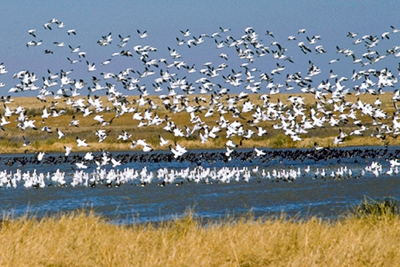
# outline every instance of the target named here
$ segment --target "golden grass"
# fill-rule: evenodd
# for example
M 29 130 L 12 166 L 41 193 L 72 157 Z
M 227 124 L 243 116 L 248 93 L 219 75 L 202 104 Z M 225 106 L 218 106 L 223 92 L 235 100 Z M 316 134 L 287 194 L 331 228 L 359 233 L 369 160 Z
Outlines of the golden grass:
M 381 217 L 367 216 L 359 218 L 349 216 L 343 219 L 332 221 L 326 221 L 316 218 L 310 218 L 306 220 L 287 220 L 282 218 L 270 219 L 255 219 L 250 215 L 238 220 L 226 218 L 219 222 L 205 224 L 190 213 L 183 218 L 155 225 L 148 223 L 129 226 L 121 226 L 109 224 L 104 219 L 93 214 L 80 211 L 55 218 L 3 220 L 1 224 L 0 266 L 398 266 L 400 261 L 400 218 L 394 214 Z
M 57 110 L 66 109 L 67 113 L 55 118 L 51 117 L 44 121 L 41 117 L 43 106 L 50 107 L 51 101 L 44 103 L 33 97 L 16 97 L 13 102 L 7 105 L 13 110 L 19 106 L 25 107 L 29 116 L 36 121 L 37 130 L 28 129 L 23 131 L 17 128 L 16 115 L 9 117 L 10 124 L 5 126 L 6 131 L 0 131 L 0 153 L 16 153 L 40 151 L 51 152 L 64 152 L 64 145 L 70 145 L 74 152 L 79 151 L 98 150 L 102 149 L 110 151 L 123 150 L 131 150 L 130 142 L 117 141 L 117 137 L 124 130 L 131 134 L 133 140 L 144 139 L 155 149 L 167 149 L 167 147 L 160 147 L 158 134 L 172 141 L 176 141 L 189 149 L 204 148 L 223 148 L 227 140 L 224 128 L 219 134 L 219 138 L 214 140 L 210 138 L 208 142 L 201 144 L 198 134 L 193 137 L 186 138 L 180 137 L 178 138 L 162 129 L 165 125 L 137 128 L 139 122 L 132 119 L 132 114 L 126 114 L 114 119 L 112 125 L 104 126 L 94 125 L 93 114 L 83 118 L 82 113 L 77 113 L 63 101 L 58 101 Z M 302 134 L 303 141 L 294 142 L 280 130 L 276 130 L 271 127 L 275 122 L 266 121 L 258 124 L 267 130 L 268 134 L 262 137 L 253 136 L 251 140 L 242 140 L 243 147 L 265 147 L 280 148 L 284 147 L 301 148 L 313 147 L 315 141 L 321 146 L 334 146 L 333 141 L 338 134 L 338 128 L 342 128 L 348 133 L 358 127 L 350 120 L 348 124 L 337 127 L 330 127 L 327 123 L 325 128 L 309 130 L 309 134 Z M 369 136 L 376 127 L 372 125 L 372 120 L 367 116 L 362 116 L 358 111 L 358 117 L 369 129 L 361 136 L 353 136 L 348 138 L 342 146 L 375 145 L 383 145 L 382 140 Z M 185 126 L 193 127 L 186 112 L 174 114 L 166 110 L 157 96 L 150 97 L 159 107 L 153 111 L 163 118 L 167 115 L 179 128 L 185 132 Z M 205 118 L 204 115 L 209 106 L 210 96 L 205 96 L 208 102 L 199 104 L 207 109 L 200 113 L 196 113 L 204 122 L 212 127 L 220 119 L 217 111 L 211 117 Z M 245 130 L 250 129 L 257 132 L 256 128 L 248 123 L 253 112 L 244 113 L 245 119 L 235 118 L 230 113 L 223 115 L 228 121 L 238 120 L 243 124 Z M 395 110 L 391 98 L 391 94 L 387 93 L 379 96 L 382 103 L 381 108 L 390 115 Z M 354 103 L 359 97 L 363 102 L 373 104 L 377 96 L 367 95 L 355 96 L 354 94 L 346 96 L 346 101 Z M 110 132 L 109 137 L 103 142 L 99 144 L 95 133 L 99 128 Z M 285 105 L 291 105 L 288 100 L 289 94 L 271 95 L 270 102 L 277 102 L 279 98 Z M 309 94 L 292 94 L 304 97 L 307 109 L 315 106 L 314 96 Z M 256 105 L 262 105 L 263 103 L 258 94 L 250 94 L 249 99 Z M 76 146 L 76 136 L 86 140 L 90 146 L 86 148 Z M 395 139 L 388 134 L 386 139 L 390 145 L 400 145 L 400 139 Z M 74 113 L 80 122 L 79 127 L 68 126 Z M 104 119 L 108 120 L 115 116 L 115 111 L 102 112 Z M 52 126 L 53 133 L 49 134 L 39 131 L 45 125 Z M 57 140 L 56 127 L 66 134 L 65 139 Z M 103 105 L 113 109 L 112 103 L 107 101 L 107 97 L 101 96 Z M 137 103 L 131 105 L 143 113 L 148 106 L 139 107 Z M 23 135 L 32 143 L 28 146 L 23 147 Z M 131 103 L 140 96 L 128 96 L 127 100 Z M 240 143 L 240 137 L 233 137 L 236 143 Z M 226 100 L 226 96 L 220 100 L 223 104 Z M 390 119 L 381 122 L 391 124 Z M 195 101 L 190 101 L 190 105 L 195 105 Z M 242 108 L 240 102 L 237 107 Z M 190 96 L 190 100 L 195 96 Z M 2 107 L 0 113 L 3 114 Z

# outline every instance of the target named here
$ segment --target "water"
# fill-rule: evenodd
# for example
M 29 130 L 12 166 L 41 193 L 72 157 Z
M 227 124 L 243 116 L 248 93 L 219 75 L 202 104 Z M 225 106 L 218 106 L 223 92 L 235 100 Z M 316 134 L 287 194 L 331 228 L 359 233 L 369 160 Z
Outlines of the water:
M 156 222 L 181 216 L 191 207 L 197 216 L 213 219 L 229 216 L 239 216 L 250 211 L 256 216 L 278 216 L 283 212 L 290 216 L 306 217 L 315 215 L 324 218 L 337 218 L 359 203 L 367 196 L 375 199 L 390 196 L 400 198 L 400 180 L 398 175 L 389 176 L 384 173 L 390 168 L 388 160 L 400 153 L 397 148 L 390 148 L 384 156 L 378 157 L 341 158 L 338 164 L 338 159 L 316 162 L 308 158 L 304 159 L 261 158 L 234 159 L 229 162 L 204 160 L 201 166 L 219 169 L 225 166 L 231 169 L 238 167 L 251 169 L 258 166 L 258 172 L 254 173 L 247 184 L 242 178 L 237 183 L 233 180 L 229 183 L 219 183 L 215 181 L 211 184 L 186 182 L 181 186 L 170 184 L 164 187 L 156 186 L 160 181 L 155 178 L 151 185 L 141 187 L 139 182 L 131 182 L 118 187 L 108 187 L 98 184 L 95 188 L 80 186 L 33 188 L 25 188 L 20 182 L 17 188 L 0 188 L 0 206 L 4 213 L 19 216 L 29 213 L 39 217 L 75 210 L 81 208 L 92 208 L 96 213 L 106 217 L 114 223 Z M 194 169 L 198 165 L 188 162 L 136 162 L 123 163 L 118 169 L 134 168 L 140 171 L 145 166 L 150 173 L 164 167 L 169 170 Z M 74 164 L 68 163 L 54 165 L 42 162 L 38 164 L 29 163 L 22 167 L 16 163 L 7 168 L 8 172 L 20 169 L 24 171 L 53 172 L 57 169 L 66 172 L 66 182 L 71 182 Z M 298 170 L 299 167 L 302 175 L 291 182 L 261 177 L 261 171 L 271 172 L 275 170 Z M 327 175 L 344 166 L 352 170 L 353 176 L 338 180 L 315 178 L 316 170 L 326 169 Z M 368 171 L 361 175 L 366 166 L 370 166 L 372 162 L 378 162 L 384 166 L 377 177 Z M 3 162 L 11 158 L 25 155 L 5 155 L 0 158 Z M 199 157 L 206 151 L 196 151 L 194 156 Z M 376 154 L 384 148 L 370 148 Z M 84 171 L 91 172 L 95 169 L 95 165 Z M 310 173 L 304 172 L 308 165 L 311 169 Z M 111 166 L 107 166 L 107 171 L 112 170 Z M 137 155 L 130 151 L 127 155 Z M 120 153 L 112 153 L 115 158 Z M 46 155 L 46 157 L 55 156 L 59 154 Z

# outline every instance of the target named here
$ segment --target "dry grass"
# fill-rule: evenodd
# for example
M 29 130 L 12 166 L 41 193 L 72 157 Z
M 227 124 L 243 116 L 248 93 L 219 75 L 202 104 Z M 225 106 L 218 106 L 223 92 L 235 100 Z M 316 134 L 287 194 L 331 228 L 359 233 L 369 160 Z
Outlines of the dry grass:
M 198 134 L 192 137 L 186 138 L 182 137 L 178 138 L 162 129 L 165 125 L 137 128 L 139 122 L 132 119 L 132 114 L 125 114 L 115 119 L 111 125 L 105 126 L 93 125 L 95 113 L 86 117 L 72 109 L 63 101 L 58 101 L 57 110 L 66 109 L 66 114 L 43 121 L 41 117 L 43 106 L 50 107 L 50 102 L 43 103 L 32 97 L 16 97 L 14 101 L 7 105 L 13 110 L 19 106 L 25 107 L 29 116 L 36 121 L 37 130 L 28 129 L 23 131 L 17 128 L 16 115 L 11 116 L 8 120 L 12 123 L 5 126 L 6 131 L 0 131 L 0 148 L 2 153 L 15 153 L 41 151 L 52 152 L 59 152 L 64 151 L 64 145 L 72 146 L 74 152 L 81 151 L 105 149 L 109 151 L 122 150 L 131 150 L 129 141 L 125 142 L 117 141 L 117 137 L 124 130 L 131 134 L 133 140 L 144 139 L 155 149 L 168 149 L 164 147 L 160 147 L 158 134 L 172 141 L 176 141 L 190 149 L 201 148 L 222 148 L 227 141 L 225 131 L 218 133 L 219 138 L 210 140 L 202 145 Z M 280 130 L 276 130 L 271 127 L 275 122 L 266 121 L 258 124 L 267 130 L 268 134 L 262 137 L 254 136 L 249 140 L 244 139 L 242 143 L 243 147 L 265 147 L 280 148 L 284 147 L 301 148 L 312 147 L 315 141 L 322 146 L 334 146 L 333 141 L 338 134 L 338 128 L 342 128 L 347 133 L 357 128 L 351 119 L 348 124 L 334 127 L 327 126 L 323 128 L 309 130 L 307 135 L 302 135 L 303 140 L 294 142 Z M 370 136 L 377 126 L 373 126 L 371 118 L 358 114 L 359 119 L 369 128 L 361 137 L 348 137 L 343 146 L 372 145 L 383 145 L 382 140 Z M 181 129 L 185 132 L 185 126 L 193 127 L 186 112 L 174 114 L 165 110 L 159 98 L 155 96 L 150 97 L 159 107 L 153 111 L 163 118 L 167 115 Z M 390 115 L 395 110 L 391 98 L 391 93 L 378 96 L 382 103 L 381 108 Z M 257 132 L 256 128 L 248 123 L 253 112 L 244 114 L 245 119 L 235 118 L 230 113 L 223 115 L 228 121 L 238 120 L 243 124 L 245 130 L 250 129 Z M 101 99 L 104 106 L 108 106 L 111 111 L 101 113 L 107 121 L 116 115 L 112 105 L 104 95 Z M 212 117 L 204 118 L 205 111 L 196 114 L 207 124 L 213 126 L 220 119 L 217 111 Z M 95 133 L 99 128 L 110 132 L 109 137 L 103 142 L 99 144 Z M 289 105 L 288 94 L 271 95 L 270 102 L 277 102 L 279 98 L 284 104 Z M 305 99 L 307 108 L 316 106 L 313 95 L 301 94 Z M 88 148 L 76 147 L 76 135 L 90 143 Z M 373 103 L 377 97 L 370 95 L 360 95 L 360 99 L 366 103 Z M 258 94 L 248 96 L 254 105 L 262 105 L 263 103 Z M 73 114 L 80 122 L 79 127 L 73 127 L 69 126 Z M 48 134 L 40 131 L 44 125 L 52 126 L 53 133 Z M 395 139 L 387 135 L 387 140 L 392 145 L 400 145 L 400 139 Z M 66 138 L 58 141 L 56 127 L 66 134 Z M 139 107 L 137 103 L 129 105 L 144 113 L 148 106 Z M 353 103 L 357 101 L 357 97 L 353 95 L 348 95 L 345 100 Z M 28 147 L 23 147 L 23 135 L 32 143 Z M 210 96 L 206 96 L 207 103 L 199 102 L 208 110 Z M 138 96 L 130 96 L 126 99 L 131 103 L 139 98 Z M 233 137 L 236 143 L 240 142 L 241 137 Z M 4 113 L 4 109 L 0 107 L 0 114 Z M 226 96 L 219 101 L 224 103 Z M 390 120 L 381 122 L 390 124 Z M 190 104 L 196 104 L 192 100 Z
M 349 217 L 334 221 L 325 221 L 315 218 L 306 220 L 264 219 L 255 219 L 250 215 L 238 220 L 228 219 L 218 222 L 206 224 L 189 213 L 186 217 L 170 222 L 165 222 L 158 225 L 144 224 L 129 226 L 120 226 L 108 224 L 105 220 L 90 213 L 81 211 L 56 218 L 3 220 L 0 232 L 1 243 L 0 266 L 7 266 L 398 266 L 400 259 L 400 218 L 396 215 L 356 217 Z

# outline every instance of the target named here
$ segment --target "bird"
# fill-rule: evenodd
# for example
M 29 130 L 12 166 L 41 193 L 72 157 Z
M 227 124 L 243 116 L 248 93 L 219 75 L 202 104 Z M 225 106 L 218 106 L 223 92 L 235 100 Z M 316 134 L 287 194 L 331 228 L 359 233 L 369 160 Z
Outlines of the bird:
M 298 34 L 302 33 L 303 35 L 306 31 L 307 30 L 303 28 L 303 29 L 298 30 Z
M 36 29 L 31 29 L 27 31 L 29 32 L 28 33 L 34 37 L 36 38 L 36 33 L 35 35 Z
M 130 35 L 126 36 L 127 37 L 123 37 L 120 35 L 117 36 L 119 37 L 121 42 L 125 43 L 129 41 L 130 37 Z
M 30 145 L 30 141 L 28 141 L 28 139 L 24 136 L 23 135 L 24 144 L 23 145 L 24 147 Z
M 124 141 L 126 141 L 130 139 L 132 135 L 133 134 L 128 134 L 126 131 L 122 130 L 123 134 L 118 136 L 117 140 L 121 140 L 120 139 Z
M 159 134 L 160 144 L 161 147 L 167 145 L 169 142 L 169 140 L 166 140 L 161 136 Z
M 72 35 L 76 35 L 76 30 L 74 29 L 69 29 L 71 30 L 67 30 L 67 34 L 69 35 L 74 34 Z
M 69 156 L 72 150 L 72 148 L 68 146 L 65 146 L 64 144 L 65 154 L 66 157 Z
M 49 23 L 46 23 L 42 26 L 46 29 L 52 30 L 51 26 L 51 22 L 47 22 Z
M 187 30 L 184 31 L 182 30 L 179 31 L 184 35 L 182 36 L 187 37 L 191 35 L 191 34 L 189 30 L 188 28 Z
M 172 153 L 173 153 L 175 159 L 176 158 L 180 157 L 187 152 L 186 148 L 182 146 L 178 145 L 180 144 L 175 144 L 175 148 L 173 148 L 170 144 L 169 148 Z
M 227 147 L 231 147 L 235 148 L 239 146 L 233 142 L 233 141 L 229 139 L 228 141 L 227 139 L 226 146 Z
M 72 126 L 79 127 L 79 120 L 76 119 L 75 116 L 76 115 L 72 116 L 72 118 L 69 124 L 69 126 Z
M 5 117 L 2 115 L 1 117 L 0 128 L 1 126 L 3 130 L 4 128 L 3 127 L 11 122 L 9 121 L 7 121 Z
M 86 143 L 86 139 L 81 140 L 81 139 L 78 138 L 80 137 L 76 137 L 77 145 L 79 147 L 83 147 L 81 146 L 86 147 L 90 146 Z
M 147 145 L 145 146 L 143 146 L 142 149 L 143 152 L 150 152 L 154 150 L 153 148 Z
M 49 126 L 45 126 L 40 130 L 43 132 L 52 133 L 51 127 Z
M 314 142 L 314 148 L 316 151 L 320 151 L 324 149 L 324 148 L 318 145 L 317 142 Z
M 45 155 L 45 152 L 39 152 L 37 155 L 37 159 L 39 162 L 42 161 Z
M 269 36 L 274 37 L 273 32 L 272 32 L 268 30 L 267 30 L 265 34 Z
M 96 70 L 96 68 L 95 63 L 90 64 L 88 61 L 86 61 L 88 69 L 88 72 L 92 72 Z
M 137 32 L 139 35 L 140 39 L 146 38 L 148 36 L 147 31 L 142 32 L 139 30 L 137 30 Z
M 116 168 L 116 167 L 121 165 L 121 161 L 119 161 L 112 157 L 111 159 L 112 167 L 115 168 Z
M 259 157 L 265 155 L 267 154 L 265 152 L 261 150 L 256 148 L 257 147 L 253 147 L 255 154 L 256 152 L 256 157 Z
M 66 135 L 62 132 L 60 132 L 62 131 L 57 128 L 56 130 L 58 135 L 58 139 L 60 139 L 64 137 Z
M 67 56 L 67 60 L 72 64 L 74 64 L 80 62 L 80 60 L 76 59 L 74 59 L 74 60 L 68 57 Z
M 227 28 L 219 27 L 219 28 L 223 34 L 224 33 L 228 32 L 232 29 Z
M 84 162 L 76 162 L 75 164 L 78 169 L 87 169 L 88 167 L 88 165 L 85 165 Z
M 258 127 L 258 129 L 257 127 L 258 131 L 257 135 L 260 137 L 264 135 L 265 134 L 267 134 L 267 130 L 263 129 L 263 127 Z
M 107 65 L 111 63 L 111 59 L 109 59 L 107 60 L 102 62 L 101 65 Z

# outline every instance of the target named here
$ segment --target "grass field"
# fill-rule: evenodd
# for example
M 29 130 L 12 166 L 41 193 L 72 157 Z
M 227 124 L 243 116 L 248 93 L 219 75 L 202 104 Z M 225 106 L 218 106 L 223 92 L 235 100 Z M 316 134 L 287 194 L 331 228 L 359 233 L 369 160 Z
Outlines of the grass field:
M 262 218 L 256 219 L 249 214 L 240 219 L 225 218 L 217 222 L 205 222 L 188 212 L 185 217 L 156 225 L 148 223 L 127 226 L 113 225 L 90 212 L 78 211 L 78 212 L 42 219 L 25 218 L 13 220 L 5 218 L 0 225 L 1 250 L 0 259 L 0 266 L 398 266 L 400 261 L 400 217 L 390 212 L 358 216 L 348 215 L 340 219 L 329 221 L 313 217 L 305 220 L 288 219 L 283 215 L 279 218 Z
M 227 140 L 224 128 L 218 135 L 219 137 L 202 144 L 197 133 L 189 137 L 176 137 L 172 134 L 162 129 L 166 123 L 138 128 L 139 121 L 132 119 L 132 113 L 126 113 L 119 117 L 114 119 L 111 125 L 102 126 L 98 125 L 93 125 L 95 113 L 85 117 L 70 106 L 66 105 L 65 101 L 59 100 L 55 107 L 57 111 L 64 109 L 66 113 L 56 117 L 51 116 L 45 120 L 41 119 L 43 107 L 47 107 L 50 112 L 51 101 L 42 102 L 33 97 L 16 97 L 13 102 L 7 105 L 11 110 L 15 110 L 18 106 L 24 107 L 29 118 L 35 121 L 37 130 L 29 129 L 23 131 L 17 127 L 17 115 L 14 114 L 6 119 L 11 122 L 4 127 L 6 131 L 0 131 L 0 152 L 5 153 L 15 153 L 40 151 L 51 152 L 59 152 L 64 151 L 64 145 L 71 146 L 74 152 L 78 151 L 97 150 L 102 149 L 110 151 L 121 150 L 131 150 L 131 141 L 116 140 L 123 130 L 133 135 L 131 140 L 144 139 L 155 149 L 168 149 L 167 146 L 159 147 L 159 135 L 171 140 L 170 145 L 175 141 L 189 149 L 204 148 L 223 148 Z M 333 140 L 339 133 L 339 127 L 348 133 L 358 127 L 350 120 L 347 124 L 331 127 L 326 123 L 326 127 L 309 130 L 309 134 L 301 134 L 302 140 L 295 142 L 281 130 L 277 130 L 272 127 L 275 121 L 260 122 L 257 126 L 261 126 L 269 132 L 261 138 L 255 135 L 249 140 L 236 136 L 231 139 L 238 144 L 242 140 L 242 147 L 264 147 L 281 148 L 285 147 L 300 148 L 312 147 L 315 141 L 321 146 L 335 146 Z M 371 137 L 371 133 L 375 132 L 377 127 L 373 125 L 370 117 L 357 114 L 359 118 L 368 129 L 362 136 L 349 136 L 343 146 L 372 145 L 383 145 L 383 141 L 375 137 Z M 153 100 L 159 107 L 152 111 L 164 119 L 166 115 L 176 124 L 178 128 L 185 132 L 185 126 L 192 128 L 189 114 L 185 112 L 175 113 L 167 111 L 156 96 L 147 97 Z M 203 117 L 209 106 L 210 96 L 206 96 L 207 102 L 198 104 L 205 109 L 196 113 L 204 122 L 212 127 L 221 118 L 217 111 L 211 117 Z M 245 130 L 251 129 L 257 133 L 257 128 L 251 125 L 253 111 L 243 114 L 244 118 L 233 118 L 231 112 L 223 116 L 231 122 L 238 119 L 244 126 Z M 389 115 L 395 111 L 390 93 L 378 96 L 383 104 L 379 107 Z M 104 106 L 110 110 L 102 112 L 104 120 L 111 120 L 115 115 L 115 108 L 104 95 L 101 99 Z M 372 103 L 376 100 L 377 96 L 367 94 L 359 96 L 348 95 L 345 101 L 355 103 L 359 97 L 364 103 Z M 128 96 L 127 100 L 143 115 L 148 105 L 140 106 L 136 103 L 140 96 Z M 277 95 L 271 95 L 270 102 L 282 101 L 283 104 L 290 106 L 287 93 Z M 315 107 L 315 100 L 313 95 L 307 94 L 300 94 L 305 100 L 307 111 L 311 107 Z M 99 129 L 103 129 L 109 132 L 109 136 L 100 144 L 94 132 Z M 259 98 L 259 94 L 248 95 L 253 104 L 262 106 L 263 101 Z M 89 142 L 89 147 L 76 147 L 76 136 Z M 386 140 L 391 145 L 399 145 L 400 141 L 388 135 Z M 74 114 L 79 122 L 79 127 L 68 126 Z M 56 132 L 57 127 L 67 135 L 59 141 Z M 52 133 L 41 132 L 44 125 L 51 126 Z M 28 146 L 24 146 L 23 135 L 31 142 Z M 0 114 L 5 114 L 3 105 L 0 109 Z M 219 101 L 226 102 L 226 95 Z M 381 122 L 390 124 L 390 119 Z M 140 145 L 133 149 L 141 149 Z M 328 104 L 327 109 L 333 109 Z M 241 109 L 240 102 L 237 108 Z M 191 101 L 195 96 L 190 96 Z

